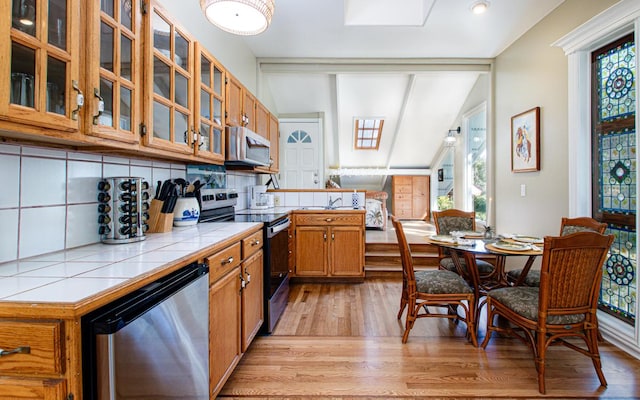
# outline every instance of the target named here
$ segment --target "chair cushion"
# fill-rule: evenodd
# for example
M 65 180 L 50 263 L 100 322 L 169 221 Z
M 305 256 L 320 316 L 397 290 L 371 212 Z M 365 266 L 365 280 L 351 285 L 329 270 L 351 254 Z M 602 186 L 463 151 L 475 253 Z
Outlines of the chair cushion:
M 448 294 L 463 293 L 461 294 L 473 293 L 473 289 L 469 285 L 461 276 L 451 271 L 439 270 L 429 270 L 427 271 L 416 271 L 415 273 L 417 290 L 419 292 L 431 294 Z
M 540 283 L 540 270 L 529 270 L 525 278 L 524 285 L 534 287 L 539 287 Z M 522 272 L 522 269 L 517 269 L 515 270 L 511 270 L 507 272 L 509 279 L 515 282 L 519 277 Z
M 454 217 L 450 216 L 448 217 L 438 217 L 438 222 L 439 230 L 438 234 L 447 235 L 454 231 L 468 231 L 472 230 L 473 226 L 473 219 L 466 217 Z
M 512 310 L 516 313 L 530 320 L 538 321 L 539 291 L 539 287 L 534 287 L 518 286 L 516 287 L 510 287 L 495 289 L 488 292 L 487 296 L 498 301 L 508 308 Z M 584 318 L 584 314 L 568 314 L 566 315 L 553 315 L 547 317 L 547 323 L 555 325 L 563 325 L 581 322 Z
M 476 260 L 476 264 L 481 275 L 489 274 L 496 268 L 492 264 L 483 260 Z M 449 271 L 456 272 L 457 270 L 454 262 L 452 258 L 444 258 L 440 261 L 440 265 L 445 269 Z M 466 272 L 466 265 L 465 260 L 461 259 L 461 263 Z

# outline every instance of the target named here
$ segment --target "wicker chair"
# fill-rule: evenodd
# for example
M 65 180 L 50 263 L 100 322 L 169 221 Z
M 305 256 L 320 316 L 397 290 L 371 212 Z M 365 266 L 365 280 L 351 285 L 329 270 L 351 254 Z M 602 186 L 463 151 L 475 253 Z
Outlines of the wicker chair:
M 563 217 L 561 221 L 560 236 L 564 236 L 573 233 L 584 231 L 588 231 L 597 232 L 603 234 L 607 227 L 607 223 L 601 223 L 592 218 L 586 217 L 569 218 Z M 519 286 L 523 285 L 530 286 L 539 287 L 540 283 L 540 270 L 530 270 L 532 264 L 528 264 L 524 268 L 511 270 L 507 272 L 506 276 L 509 283 L 514 286 Z
M 475 212 L 470 212 L 454 209 L 440 211 L 433 211 L 433 216 L 437 235 L 449 235 L 454 231 L 475 231 L 476 227 L 475 220 Z M 477 267 L 480 274 L 480 281 L 494 278 L 495 270 L 495 266 L 487 261 L 481 260 L 476 260 Z M 455 264 L 450 256 L 441 246 L 439 249 L 439 269 L 457 272 Z M 466 265 L 463 259 L 461 259 L 462 267 L 466 269 Z M 466 275 L 466 270 L 463 274 Z
M 405 307 L 408 307 L 405 325 L 405 329 L 402 339 L 402 343 L 406 343 L 411 329 L 418 318 L 430 317 L 445 318 L 456 320 L 462 319 L 467 324 L 467 337 L 477 348 L 475 300 L 474 289 L 459 275 L 452 271 L 436 270 L 414 271 L 413 262 L 409 246 L 401 224 L 396 217 L 392 217 L 392 223 L 395 230 L 399 246 L 403 270 L 403 284 L 400 309 L 397 318 L 400 319 Z M 429 311 L 428 306 L 448 308 L 446 313 Z M 457 308 L 462 308 L 464 312 L 464 319 L 457 312 Z
M 547 348 L 554 344 L 561 344 L 590 357 L 602 386 L 607 385 L 601 366 L 597 340 L 597 308 L 602 276 L 602 267 L 614 237 L 594 232 L 585 231 L 558 237 L 545 237 L 541 274 L 540 287 L 515 286 L 496 289 L 489 292 L 487 302 L 487 333 L 481 347 L 486 348 L 493 332 L 503 332 L 514 335 L 528 345 L 532 349 L 538 376 L 538 386 L 540 393 L 545 393 L 545 365 Z M 566 337 L 576 337 L 584 340 L 586 347 L 566 341 Z M 508 321 L 508 326 L 494 324 L 497 316 L 502 317 Z

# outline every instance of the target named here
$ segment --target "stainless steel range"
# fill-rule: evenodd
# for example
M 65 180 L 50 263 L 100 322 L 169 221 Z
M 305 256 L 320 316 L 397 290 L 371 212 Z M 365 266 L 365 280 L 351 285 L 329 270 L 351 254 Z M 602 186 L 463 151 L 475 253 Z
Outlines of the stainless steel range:
M 200 222 L 220 222 L 225 221 L 248 222 L 263 222 L 263 242 L 264 260 L 263 269 L 264 291 L 264 322 L 260 333 L 271 334 L 287 304 L 289 291 L 289 275 L 288 262 L 289 252 L 288 245 L 290 220 L 287 212 L 275 208 L 256 211 L 248 209 L 235 211 L 235 206 L 237 202 L 237 194 L 234 190 L 224 189 L 202 189 L 200 194 L 201 206 Z

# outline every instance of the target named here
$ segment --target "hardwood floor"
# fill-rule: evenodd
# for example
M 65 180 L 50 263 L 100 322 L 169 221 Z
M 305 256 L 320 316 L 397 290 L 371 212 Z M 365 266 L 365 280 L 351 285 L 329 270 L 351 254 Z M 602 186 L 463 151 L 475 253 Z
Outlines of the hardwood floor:
M 607 398 L 611 399 L 640 398 L 640 362 L 605 342 L 600 343 L 603 369 L 609 385 L 601 389 L 590 359 L 562 346 L 549 349 L 546 374 L 547 396 L 538 394 L 535 366 L 530 351 L 522 342 L 494 334 L 486 350 L 474 347 L 466 341 L 464 322 L 457 325 L 445 319 L 424 319 L 417 321 L 406 344 L 401 343 L 404 319 L 397 321 L 401 282 L 398 275 L 368 277 L 363 284 L 296 284 L 292 286 L 288 306 L 272 336 L 258 336 L 220 393 L 219 399 L 402 399 L 431 398 L 453 399 L 476 398 Z M 483 338 L 486 321 L 481 319 L 479 335 Z

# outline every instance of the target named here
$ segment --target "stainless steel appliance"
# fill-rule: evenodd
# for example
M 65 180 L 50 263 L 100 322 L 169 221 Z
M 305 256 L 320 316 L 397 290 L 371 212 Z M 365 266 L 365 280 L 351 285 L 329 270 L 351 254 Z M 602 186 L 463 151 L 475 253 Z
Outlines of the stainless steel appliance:
M 87 315 L 82 318 L 83 376 L 83 398 L 100 400 L 149 399 L 209 399 L 208 269 L 206 265 L 192 264 L 177 271 Z
M 98 231 L 101 237 L 101 241 L 108 244 L 127 243 L 145 240 L 145 232 L 148 228 L 147 221 L 149 217 L 148 213 L 149 205 L 149 183 L 138 177 L 109 177 L 98 182 L 98 220 L 99 226 Z
M 271 164 L 270 151 L 270 141 L 245 127 L 226 127 L 226 165 L 247 166 L 267 166 Z
M 288 229 L 290 222 L 287 212 L 280 211 L 276 208 L 255 211 L 250 209 L 235 211 L 235 205 L 237 201 L 237 192 L 226 189 L 203 189 L 201 193 L 201 201 L 202 207 L 200 222 L 219 222 L 226 221 L 249 222 L 263 222 L 263 241 L 264 261 L 263 268 L 265 320 L 261 330 L 262 333 L 271 333 L 276 325 L 287 304 L 289 291 L 289 280 L 288 259 L 289 255 L 288 242 Z

